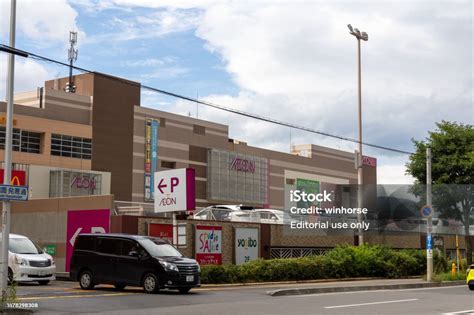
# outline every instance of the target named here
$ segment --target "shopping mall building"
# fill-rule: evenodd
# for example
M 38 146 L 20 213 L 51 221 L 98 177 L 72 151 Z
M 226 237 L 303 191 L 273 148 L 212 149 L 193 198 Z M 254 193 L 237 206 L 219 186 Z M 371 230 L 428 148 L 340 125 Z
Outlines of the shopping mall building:
M 353 153 L 310 144 L 295 145 L 289 154 L 246 145 L 251 139 L 232 139 L 229 133 L 229 126 L 140 106 L 140 83 L 98 74 L 82 74 L 74 77 L 76 93 L 64 93 L 67 78 L 48 81 L 35 91 L 15 94 L 14 104 L 13 158 L 16 184 L 29 185 L 31 199 L 25 203 L 14 202 L 12 209 L 12 232 L 29 236 L 42 245 L 52 248 L 60 270 L 68 271 L 68 261 L 76 233 L 97 230 L 169 237 L 172 232 L 169 218 L 156 216 L 153 212 L 153 174 L 157 171 L 178 168 L 191 168 L 195 170 L 196 208 L 222 204 L 242 204 L 275 209 L 285 209 L 285 191 L 301 182 L 312 183 L 319 187 L 358 184 Z M 357 244 L 355 235 L 334 235 L 323 237 L 286 235 L 282 225 L 247 222 L 201 221 L 182 216 L 179 221 L 179 248 L 188 256 L 198 255 L 198 242 L 210 227 L 222 235 L 218 259 L 221 263 L 237 263 L 242 255 L 234 241 L 239 237 L 258 239 L 258 249 L 253 258 L 289 257 L 317 254 L 342 243 Z M 368 235 L 364 240 L 371 243 L 385 243 L 397 248 L 423 248 L 423 235 L 408 235 Z M 376 158 L 364 157 L 363 164 L 364 184 L 376 184 Z M 0 103 L 0 147 L 4 149 L 5 133 L 5 103 Z M 351 203 L 350 191 L 341 190 L 341 204 Z M 455 241 L 446 238 L 444 246 L 452 248 Z M 5 153 L 0 149 L 0 158 Z
M 68 196 L 113 194 L 116 201 L 131 202 L 135 204 L 153 202 L 152 174 L 159 170 L 190 167 L 196 171 L 196 208 L 216 204 L 246 204 L 283 210 L 285 185 L 292 185 L 298 178 L 333 184 L 357 184 L 357 172 L 354 166 L 354 153 L 327 148 L 315 145 L 294 145 L 291 153 L 284 153 L 248 146 L 245 139 L 233 140 L 229 134 L 229 126 L 140 106 L 140 83 L 94 74 L 75 75 L 76 93 L 65 93 L 66 78 L 44 82 L 45 86 L 36 91 L 16 94 L 14 114 L 15 123 L 13 160 L 17 167 L 27 169 L 27 180 L 31 190 L 31 199 Z M 376 184 L 376 163 L 374 158 L 365 158 L 364 169 L 364 183 Z M 0 110 L 5 112 L 5 104 L 0 104 Z

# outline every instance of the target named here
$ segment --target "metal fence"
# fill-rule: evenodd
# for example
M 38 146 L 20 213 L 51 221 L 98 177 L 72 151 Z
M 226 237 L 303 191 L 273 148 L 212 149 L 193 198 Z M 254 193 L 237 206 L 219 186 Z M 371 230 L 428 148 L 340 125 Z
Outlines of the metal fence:
M 272 259 L 277 258 L 292 258 L 312 256 L 321 255 L 325 255 L 332 248 L 271 248 L 270 251 L 270 255 Z

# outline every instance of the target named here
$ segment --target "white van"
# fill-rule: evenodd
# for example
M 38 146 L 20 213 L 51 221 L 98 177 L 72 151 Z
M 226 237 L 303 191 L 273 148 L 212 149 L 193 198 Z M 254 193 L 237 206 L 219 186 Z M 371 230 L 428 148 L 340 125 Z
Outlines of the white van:
M 55 280 L 56 267 L 52 256 L 46 253 L 36 244 L 25 236 L 14 234 L 9 234 L 9 245 L 8 282 L 37 282 L 41 285 L 47 285 L 51 280 Z

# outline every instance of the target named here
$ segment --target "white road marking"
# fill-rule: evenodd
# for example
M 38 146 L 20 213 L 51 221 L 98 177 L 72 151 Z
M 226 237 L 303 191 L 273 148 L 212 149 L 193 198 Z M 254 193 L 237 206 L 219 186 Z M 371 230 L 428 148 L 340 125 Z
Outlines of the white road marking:
M 372 290 L 357 291 L 337 292 L 316 293 L 312 294 L 297 295 L 283 296 L 277 296 L 279 297 L 292 298 L 305 297 L 323 295 L 328 295 L 349 294 L 355 294 L 366 293 L 371 292 L 369 293 L 397 292 L 409 291 L 428 290 L 447 289 L 452 288 L 465 287 L 465 285 L 460 285 L 456 286 L 434 287 L 422 288 L 400 289 L 394 289 Z M 271 292 L 272 291 L 267 291 L 267 293 Z
M 331 306 L 323 307 L 326 309 L 342 308 L 359 306 L 372 305 L 380 304 L 397 303 L 413 301 L 419 300 L 417 299 L 405 299 L 403 300 L 394 300 L 390 301 L 372 302 L 368 303 L 352 304 L 345 305 Z
M 447 315 L 462 314 L 470 315 L 474 314 L 474 309 L 472 310 L 459 311 L 455 312 L 443 313 L 443 315 Z

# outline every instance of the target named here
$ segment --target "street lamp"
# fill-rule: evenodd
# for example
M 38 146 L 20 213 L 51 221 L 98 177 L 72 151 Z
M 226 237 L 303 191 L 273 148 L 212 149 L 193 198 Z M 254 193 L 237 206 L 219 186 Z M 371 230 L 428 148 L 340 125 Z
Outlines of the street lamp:
M 362 189 L 363 181 L 362 156 L 363 158 L 362 149 L 362 123 L 361 88 L 361 57 L 360 46 L 361 40 L 368 41 L 368 34 L 365 32 L 360 32 L 357 28 L 353 28 L 350 23 L 348 25 L 349 33 L 354 36 L 357 40 L 358 44 L 357 56 L 358 60 L 358 148 L 357 168 L 358 172 L 358 207 L 363 209 L 363 193 Z M 358 233 L 358 242 L 360 246 L 363 245 L 363 232 L 362 228 L 359 228 Z M 358 214 L 358 222 L 361 223 L 362 221 L 362 214 Z

